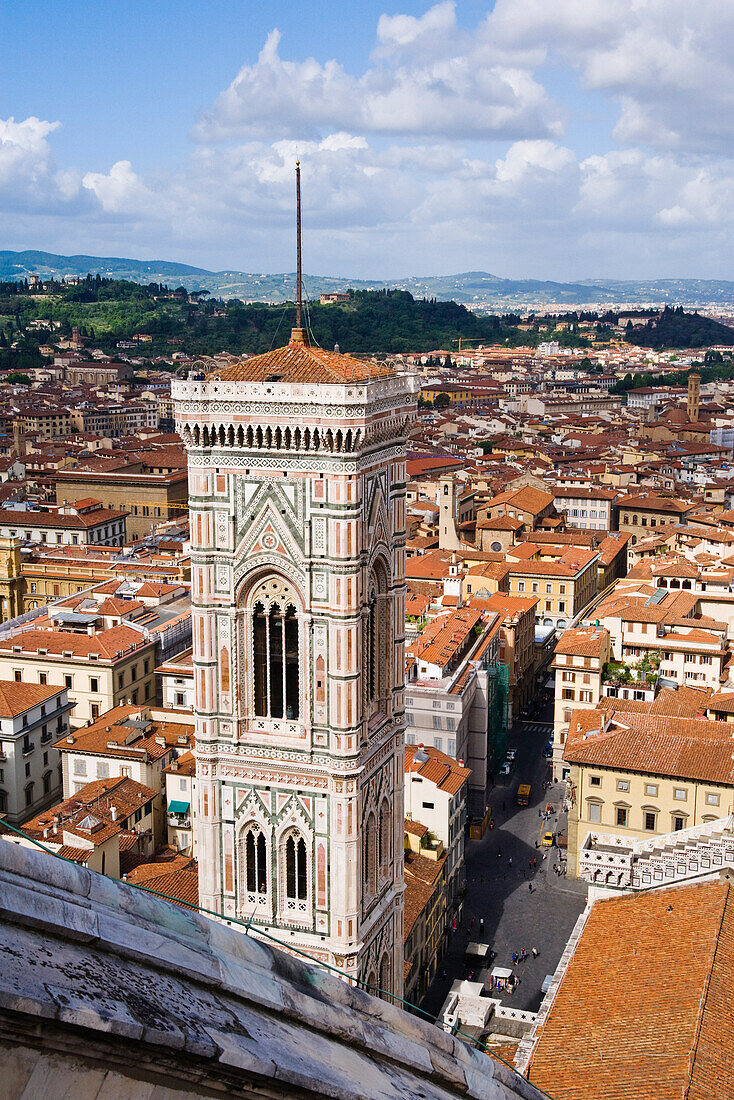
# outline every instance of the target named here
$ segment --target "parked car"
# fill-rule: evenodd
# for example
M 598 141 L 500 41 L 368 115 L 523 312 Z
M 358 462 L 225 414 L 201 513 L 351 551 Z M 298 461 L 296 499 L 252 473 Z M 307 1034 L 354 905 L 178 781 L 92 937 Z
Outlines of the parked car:
M 552 757 L 553 753 L 553 744 L 550 740 L 543 748 L 543 755 L 546 759 Z
M 513 748 L 507 750 L 506 757 L 506 761 L 510 763 L 514 763 L 517 755 L 517 750 Z
M 499 773 L 500 777 L 506 778 L 510 775 L 511 771 L 511 764 L 507 762 L 501 766 Z

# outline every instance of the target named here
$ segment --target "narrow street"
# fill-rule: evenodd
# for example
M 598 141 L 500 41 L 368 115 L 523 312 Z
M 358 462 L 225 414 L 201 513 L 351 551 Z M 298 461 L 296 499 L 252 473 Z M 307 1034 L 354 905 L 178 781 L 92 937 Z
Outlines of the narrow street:
M 562 784 L 545 788 L 551 769 L 541 750 L 552 734 L 550 705 L 535 716 L 516 723 L 510 733 L 508 747 L 517 749 L 517 757 L 509 778 L 496 777 L 490 798 L 495 826 L 479 841 L 467 841 L 466 857 L 468 890 L 460 924 L 450 937 L 449 948 L 421 1006 L 435 1017 L 455 979 L 469 976 L 463 953 L 470 939 L 489 943 L 496 956 L 492 964 L 512 968 L 521 981 L 514 994 L 493 994 L 512 1007 L 536 1011 L 542 999 L 541 986 L 546 975 L 554 972 L 576 920 L 586 904 L 586 885 L 553 872 L 553 866 L 561 859 L 557 847 L 544 848 L 540 842 L 544 832 L 566 833 L 566 815 L 560 811 Z M 531 783 L 530 803 L 526 808 L 516 805 L 517 790 L 520 783 Z M 512 953 L 524 949 L 529 953 L 526 961 L 513 967 Z M 557 809 L 547 822 L 540 816 L 548 803 Z M 540 952 L 537 960 L 532 957 L 533 946 Z M 484 930 L 480 933 L 479 920 L 484 919 Z

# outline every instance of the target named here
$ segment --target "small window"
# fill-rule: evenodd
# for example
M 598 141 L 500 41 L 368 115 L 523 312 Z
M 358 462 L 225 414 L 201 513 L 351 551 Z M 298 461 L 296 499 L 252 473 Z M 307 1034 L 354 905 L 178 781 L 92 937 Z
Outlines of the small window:
M 628 823 L 628 810 L 626 807 L 616 806 L 616 822 L 617 826 L 626 827 Z
M 42 685 L 46 685 L 47 683 L 47 674 L 42 672 L 43 673 L 39 673 L 39 684 Z
M 132 773 L 132 768 L 126 765 L 122 765 L 120 769 L 121 775 L 124 777 L 131 777 Z
M 720 795 L 712 792 L 707 792 L 706 797 L 706 805 L 720 806 Z
M 674 799 L 676 800 L 685 801 L 687 798 L 687 790 L 683 788 L 674 788 Z
M 74 759 L 73 774 L 76 776 L 85 776 L 87 772 L 86 765 L 86 761 L 79 759 Z
M 656 813 L 648 810 L 644 815 L 644 828 L 648 831 L 655 831 L 656 827 Z
M 423 802 L 422 805 L 423 808 L 432 810 L 436 807 L 435 806 L 433 802 Z
M 618 780 L 616 785 L 617 791 L 628 792 L 629 790 L 629 780 Z
M 685 827 L 685 817 L 678 815 L 674 815 L 673 820 L 673 831 L 682 831 Z
M 97 777 L 100 779 L 104 779 L 109 777 L 109 763 L 106 761 L 99 761 L 97 765 Z
M 65 675 L 64 678 L 65 687 L 68 689 L 71 689 L 73 685 L 73 679 L 71 675 Z
M 601 776 L 595 775 L 590 777 L 590 786 L 601 787 Z
M 96 693 L 99 691 L 98 681 L 98 677 L 90 677 L 90 691 Z
M 648 796 L 657 797 L 658 793 L 658 784 L 645 784 L 645 795 Z
M 17 682 L 22 682 L 22 674 L 21 670 L 14 670 L 14 681 Z
M 100 706 L 97 704 L 91 704 L 90 710 L 91 714 L 92 721 L 97 721 L 99 717 L 100 711 Z
M 588 805 L 588 820 L 592 823 L 599 823 L 601 820 L 601 804 L 594 802 L 590 802 Z

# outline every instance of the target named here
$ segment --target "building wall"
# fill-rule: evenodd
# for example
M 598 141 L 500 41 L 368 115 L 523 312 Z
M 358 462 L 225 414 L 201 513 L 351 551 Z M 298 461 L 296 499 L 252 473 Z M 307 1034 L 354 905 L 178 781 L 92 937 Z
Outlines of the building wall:
M 43 656 L 27 653 L 14 653 L 0 652 L 0 679 L 16 680 L 20 682 L 40 683 L 67 688 L 73 709 L 70 720 L 72 728 L 77 728 L 97 719 L 101 714 L 115 706 L 131 702 L 138 703 L 155 702 L 155 643 L 151 642 L 111 663 L 84 659 Z
M 623 837 L 627 840 L 646 839 L 722 817 L 734 811 L 734 787 L 657 775 L 646 775 L 629 771 L 573 764 L 570 771 L 571 811 L 569 815 L 569 870 L 578 875 L 578 853 L 589 833 L 596 831 Z M 619 812 L 625 813 L 626 825 L 619 824 Z
M 18 824 L 33 817 L 60 798 L 62 790 L 60 756 L 52 744 L 68 730 L 68 704 L 66 692 L 62 693 L 16 717 L 0 719 L 0 813 L 11 823 Z

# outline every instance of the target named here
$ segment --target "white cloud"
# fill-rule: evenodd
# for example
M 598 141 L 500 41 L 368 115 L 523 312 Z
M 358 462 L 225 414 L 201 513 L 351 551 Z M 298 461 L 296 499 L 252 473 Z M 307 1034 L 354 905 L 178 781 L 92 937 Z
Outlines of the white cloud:
M 321 63 L 312 58 L 297 62 L 280 57 L 281 33 L 272 30 L 254 64 L 245 66 L 194 127 L 193 135 L 199 142 L 277 136 L 314 138 L 337 130 L 384 135 L 444 135 L 451 138 L 474 137 L 512 140 L 558 134 L 562 117 L 530 70 L 509 61 L 485 37 L 477 38 L 458 31 L 453 2 L 434 5 L 420 18 L 402 15 L 381 17 L 378 24 L 378 45 L 371 64 L 362 74 L 348 74 L 336 60 Z
M 4 207 L 16 210 L 45 208 L 69 202 L 77 197 L 79 188 L 78 172 L 56 170 L 48 139 L 60 126 L 59 121 L 51 122 L 32 116 L 18 122 L 12 117 L 0 120 L 0 199 Z
M 619 115 L 614 137 L 622 143 L 640 143 L 662 150 L 677 149 L 696 154 L 711 152 L 730 156 L 734 128 L 734 4 L 714 0 L 614 0 L 508 0 L 498 0 L 484 28 L 508 49 L 544 48 L 547 57 L 579 71 L 584 88 L 608 94 L 618 102 Z
M 82 180 L 83 187 L 94 194 L 102 210 L 109 214 L 120 215 L 140 213 L 147 205 L 155 201 L 153 194 L 134 171 L 130 162 L 124 159 L 113 164 L 108 174 L 94 173 L 86 173 Z

